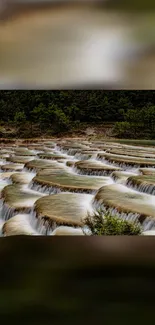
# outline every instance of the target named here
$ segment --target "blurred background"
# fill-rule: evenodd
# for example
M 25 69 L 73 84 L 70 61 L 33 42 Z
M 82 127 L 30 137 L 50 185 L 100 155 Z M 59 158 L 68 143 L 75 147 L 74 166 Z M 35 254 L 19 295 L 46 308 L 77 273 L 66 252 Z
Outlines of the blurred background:
M 0 0 L 0 89 L 11 89 L 15 88 L 24 89 L 51 89 L 89 88 L 120 89 L 124 88 L 129 89 L 155 89 L 155 21 L 154 2 L 151 0 L 128 0 L 124 1 L 118 0 L 80 0 L 72 0 L 68 1 L 62 0 Z
M 55 324 L 73 325 L 82 324 L 100 324 L 139 325 L 154 324 L 155 284 L 155 268 L 154 239 L 149 237 L 144 238 L 137 236 L 130 238 L 126 236 L 97 236 L 86 238 L 82 237 L 53 237 L 52 242 L 50 237 L 12 236 L 6 238 L 4 237 L 0 239 L 0 257 L 1 261 L 0 274 L 0 318 L 2 324 L 46 325 Z

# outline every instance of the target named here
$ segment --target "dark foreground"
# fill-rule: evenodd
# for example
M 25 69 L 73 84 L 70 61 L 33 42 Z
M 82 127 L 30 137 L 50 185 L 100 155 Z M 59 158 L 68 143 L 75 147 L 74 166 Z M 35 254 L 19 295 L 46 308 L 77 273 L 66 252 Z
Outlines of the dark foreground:
M 134 237 L 131 239 L 127 237 L 122 238 L 118 237 L 69 238 L 65 237 L 45 238 L 17 236 L 17 237 L 0 238 L 0 257 L 1 261 L 0 274 L 0 315 L 1 323 L 16 324 L 43 325 L 56 323 L 65 324 L 132 324 L 153 324 L 154 317 L 155 289 L 155 257 L 154 253 L 155 239 Z

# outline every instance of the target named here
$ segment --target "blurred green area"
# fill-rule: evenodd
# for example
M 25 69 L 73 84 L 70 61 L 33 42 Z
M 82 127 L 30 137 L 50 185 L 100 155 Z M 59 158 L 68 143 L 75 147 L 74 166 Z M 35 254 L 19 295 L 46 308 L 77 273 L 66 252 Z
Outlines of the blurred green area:
M 1 264 L 0 271 L 0 318 L 2 324 L 8 321 L 7 323 L 44 325 L 56 323 L 67 324 L 87 324 L 108 322 L 108 324 L 139 324 L 153 323 L 154 315 L 154 299 L 155 283 L 154 277 L 155 269 L 155 259 L 152 253 L 154 250 L 154 240 L 145 238 L 145 239 L 133 237 L 131 241 L 128 237 L 92 238 L 44 238 L 17 236 L 19 237 L 1 238 L 0 249 Z
M 152 0 L 119 0 L 109 0 L 111 1 L 106 1 L 106 6 L 109 8 L 121 9 L 130 10 L 148 10 L 155 9 L 155 2 Z M 105 5 L 104 2 L 103 0 L 103 5 Z
M 134 25 L 135 26 L 133 34 L 134 40 L 140 43 L 140 44 L 144 44 L 146 46 L 154 45 L 155 43 L 155 36 L 154 38 L 155 32 L 155 11 L 151 11 L 153 12 L 145 12 L 144 14 L 134 15 L 133 19 Z

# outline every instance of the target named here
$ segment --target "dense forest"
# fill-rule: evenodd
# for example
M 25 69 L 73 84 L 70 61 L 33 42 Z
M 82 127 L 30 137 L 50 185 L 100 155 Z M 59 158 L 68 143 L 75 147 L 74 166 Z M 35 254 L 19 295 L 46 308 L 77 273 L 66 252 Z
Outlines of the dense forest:
M 17 127 L 19 134 L 25 127 L 28 133 L 31 137 L 36 130 L 38 134 L 47 133 L 53 135 L 69 131 L 69 130 L 79 128 L 84 124 L 93 125 L 108 123 L 114 123 L 114 135 L 117 137 L 130 137 L 136 138 L 142 137 L 151 138 L 155 137 L 155 91 L 106 91 L 98 90 L 90 91 L 82 90 L 76 91 L 72 90 L 68 91 L 18 91 L 0 91 L 0 132 L 2 137 L 4 125 Z

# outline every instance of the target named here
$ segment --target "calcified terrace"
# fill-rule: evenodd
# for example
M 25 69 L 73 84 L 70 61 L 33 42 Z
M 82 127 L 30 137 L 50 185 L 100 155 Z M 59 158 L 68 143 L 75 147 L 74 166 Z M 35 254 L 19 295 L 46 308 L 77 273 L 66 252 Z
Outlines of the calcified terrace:
M 119 217 L 133 222 L 138 221 L 141 225 L 144 234 L 154 234 L 155 228 L 155 147 L 134 146 L 111 142 L 76 139 L 69 139 L 35 140 L 15 141 L 7 144 L 3 142 L 0 147 L 0 222 L 1 236 L 22 235 L 34 235 L 38 236 L 47 235 L 79 235 L 90 234 L 84 226 L 84 218 L 98 208 L 102 208 Z

